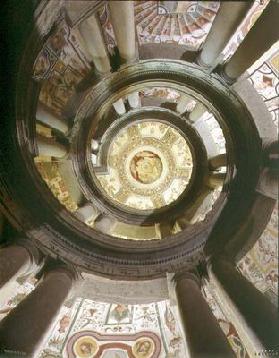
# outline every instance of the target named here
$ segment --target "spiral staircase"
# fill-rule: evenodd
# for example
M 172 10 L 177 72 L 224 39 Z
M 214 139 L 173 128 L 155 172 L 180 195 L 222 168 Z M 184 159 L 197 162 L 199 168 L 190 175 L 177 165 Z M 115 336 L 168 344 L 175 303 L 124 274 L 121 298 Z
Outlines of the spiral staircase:
M 228 308 L 229 314 L 250 355 L 268 349 L 278 353 L 277 319 L 272 306 L 235 268 L 236 264 L 258 240 L 270 219 L 277 197 L 278 151 L 276 131 L 268 111 L 259 95 L 247 80 L 245 71 L 279 39 L 275 25 L 278 5 L 275 1 L 260 3 L 255 11 L 255 4 L 247 2 L 147 1 L 62 1 L 39 1 L 33 6 L 27 2 L 19 6 L 10 1 L 9 47 L 16 42 L 16 52 L 10 53 L 11 60 L 7 68 L 9 86 L 4 98 L 6 102 L 1 128 L 1 209 L 16 231 L 2 236 L 1 286 L 4 293 L 15 277 L 26 271 L 26 265 L 36 266 L 37 278 L 43 283 L 0 322 L 0 346 L 5 352 L 9 350 L 21 351 L 36 356 L 37 348 L 52 320 L 44 318 L 37 329 L 15 327 L 15 321 L 23 321 L 26 310 L 32 308 L 32 293 L 39 301 L 50 289 L 57 293 L 45 315 L 53 316 L 72 287 L 84 274 L 90 282 L 97 276 L 124 283 L 128 289 L 137 282 L 156 287 L 160 280 L 167 280 L 171 291 L 175 293 L 190 356 L 234 356 L 197 287 L 206 280 L 215 284 L 220 299 Z M 208 332 L 197 341 L 201 328 L 190 317 L 192 311 L 204 322 Z M 247 25 L 243 40 L 233 37 L 244 21 Z M 245 302 L 241 299 L 237 287 L 250 299 Z M 42 308 L 35 306 L 34 312 L 43 314 Z M 262 325 L 263 320 L 270 322 L 269 327 Z M 257 313 L 257 321 L 250 317 Z

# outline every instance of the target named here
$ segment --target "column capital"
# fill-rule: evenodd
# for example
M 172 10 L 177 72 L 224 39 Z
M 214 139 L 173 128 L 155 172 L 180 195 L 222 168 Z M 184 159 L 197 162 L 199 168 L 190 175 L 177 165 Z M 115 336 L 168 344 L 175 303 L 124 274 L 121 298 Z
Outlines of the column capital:
M 79 272 L 77 270 L 73 265 L 67 264 L 59 260 L 51 259 L 53 258 L 48 257 L 40 271 L 36 274 L 37 279 L 40 279 L 45 277 L 49 274 L 56 272 L 62 272 L 66 274 L 70 277 L 71 280 L 76 281 L 80 276 Z
M 210 157 L 208 161 L 209 165 L 209 169 L 212 171 L 216 170 L 222 167 L 227 166 L 227 157 L 226 153 L 221 153 L 223 154 L 218 154 L 212 157 Z
M 198 272 L 196 271 L 183 271 L 185 272 L 181 272 L 175 273 L 172 279 L 172 281 L 176 284 L 181 281 L 184 280 L 190 280 L 194 282 L 200 287 L 201 287 L 201 278 Z
M 279 144 L 278 139 L 270 138 L 262 138 L 262 148 L 263 166 L 272 169 L 279 170 L 279 164 L 278 166 L 279 160 Z
M 231 78 L 231 77 L 227 75 L 224 69 L 224 65 L 222 64 L 221 64 L 217 66 L 216 67 L 215 69 L 216 71 L 225 82 L 225 83 L 229 85 L 233 85 L 234 84 L 236 80 L 235 78 Z
M 261 137 L 262 142 L 262 146 L 263 150 L 272 151 L 276 151 L 276 149 L 278 153 L 279 149 L 279 144 L 278 139 L 274 138 L 266 137 L 262 138 Z
M 269 160 L 264 163 L 265 167 L 261 170 L 256 188 L 257 192 L 258 192 L 267 197 L 276 200 L 278 200 L 278 172 L 279 170 L 278 165 L 278 161 L 274 160 L 276 161 Z
M 223 262 L 231 267 L 236 268 L 236 263 L 234 259 L 225 253 L 222 253 L 214 256 L 212 256 L 207 260 L 206 267 L 207 273 L 210 271 L 212 271 L 212 267 L 213 268 L 220 263 L 224 263 Z
M 15 238 L 11 244 L 11 245 L 24 247 L 28 252 L 29 253 L 31 262 L 31 266 L 35 265 L 34 264 L 38 266 L 42 264 L 43 263 L 43 259 L 44 257 L 42 253 L 36 246 L 34 242 L 30 239 L 25 238 L 21 237 L 17 237 L 19 238 Z

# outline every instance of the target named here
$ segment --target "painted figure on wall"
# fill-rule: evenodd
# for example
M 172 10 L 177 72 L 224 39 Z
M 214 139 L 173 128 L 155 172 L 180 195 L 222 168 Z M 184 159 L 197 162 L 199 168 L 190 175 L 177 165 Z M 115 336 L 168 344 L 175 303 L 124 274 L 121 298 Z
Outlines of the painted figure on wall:
M 136 358 L 147 358 L 151 357 L 155 347 L 154 346 L 154 342 L 150 339 L 145 337 L 136 341 L 135 345 L 133 347 L 133 353 Z

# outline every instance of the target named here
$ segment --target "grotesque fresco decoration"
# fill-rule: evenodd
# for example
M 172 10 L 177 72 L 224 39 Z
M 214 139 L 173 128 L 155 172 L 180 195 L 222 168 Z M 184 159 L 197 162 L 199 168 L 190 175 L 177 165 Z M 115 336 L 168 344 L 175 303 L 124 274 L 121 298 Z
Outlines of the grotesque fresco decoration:
M 45 43 L 35 62 L 33 72 L 33 78 L 36 80 L 40 80 L 48 78 L 53 70 L 56 70 L 60 73 L 62 73 L 62 69 L 66 68 L 70 71 L 75 72 L 80 75 L 85 75 L 91 67 L 85 51 L 82 47 L 77 29 L 72 28 L 68 25 L 66 20 L 61 20 L 52 31 L 53 33 Z
M 139 305 L 113 304 L 98 302 L 87 299 L 77 298 L 72 303 L 67 303 L 61 309 L 54 326 L 43 346 L 38 354 L 38 358 L 95 358 L 99 357 L 114 358 L 179 358 L 186 357 L 186 353 L 182 334 L 171 308 L 169 301 Z
M 38 354 L 38 358 L 94 357 L 111 358 L 124 358 L 128 357 L 145 358 L 185 358 L 186 354 L 184 339 L 169 301 L 140 305 L 112 304 L 80 298 L 67 302 L 62 306 L 54 324 Z M 79 40 L 79 34 L 69 26 L 66 20 L 60 19 L 51 35 L 39 54 L 34 65 L 33 78 L 41 83 L 41 92 L 38 99 L 58 115 L 61 115 L 70 97 L 74 94 L 76 86 L 82 78 L 90 69 L 90 61 Z M 219 2 L 157 1 L 135 1 L 135 15 L 138 40 L 140 44 L 153 42 L 158 43 L 168 42 L 186 45 L 194 50 L 198 49 L 205 39 L 219 7 Z M 278 304 L 278 212 L 276 208 L 266 229 L 256 244 L 238 263 L 238 270 L 274 303 Z M 263 61 L 249 73 L 249 80 L 262 97 L 273 117 L 275 123 L 278 127 L 279 54 L 276 50 L 271 56 Z M 132 156 L 128 166 L 130 177 L 141 186 L 155 183 L 162 176 L 164 163 L 160 155 L 149 148 L 138 149 Z M 69 211 L 76 211 L 77 205 L 71 200 L 68 190 L 59 173 L 58 164 L 54 162 L 46 163 L 37 161 L 36 165 L 43 178 L 54 194 Z M 203 289 L 203 293 L 220 325 L 227 337 L 238 358 L 248 358 L 247 353 L 234 327 L 225 316 L 215 300 L 210 287 L 206 285 Z M 256 20 L 267 4 L 268 0 L 260 1 L 256 0 L 247 17 L 223 52 L 224 59 L 229 58 Z M 0 309 L 0 320 L 33 290 L 37 280 L 31 276 L 20 279 L 14 294 Z M 109 53 L 113 55 L 116 45 L 107 5 L 99 13 L 100 21 L 104 31 L 104 37 Z M 220 152 L 225 153 L 225 141 L 220 127 L 213 117 L 206 114 L 204 119 L 209 127 Z M 149 90 L 149 92 L 176 102 L 180 94 L 161 88 Z M 114 195 L 115 191 L 110 183 L 108 191 Z
M 169 301 L 141 305 L 111 304 L 79 298 L 65 302 L 56 319 L 55 323 L 38 355 L 39 358 L 93 357 L 106 357 L 111 358 L 128 357 L 140 357 L 179 358 L 186 357 L 184 338 L 181 332 L 175 315 Z M 239 268 L 244 276 L 249 280 L 275 304 L 278 300 L 277 296 L 278 288 L 278 240 L 277 236 L 278 220 L 278 212 L 276 207 L 268 226 L 256 244 L 238 264 Z M 214 298 L 212 288 L 206 284 L 203 288 L 203 293 L 208 303 L 235 352 L 237 358 L 248 358 L 247 352 L 234 327 L 224 314 Z M 0 309 L 0 320 L 33 290 L 36 284 L 36 279 L 32 276 L 27 276 L 18 279 L 18 286 L 13 297 L 8 300 Z M 155 347 L 161 349 L 159 355 L 147 355 L 151 352 L 155 352 Z M 95 355 L 100 352 L 104 355 Z
M 209 305 L 220 326 L 227 338 L 237 358 L 249 358 L 248 354 L 242 342 L 239 337 L 237 332 L 231 322 L 227 319 L 222 311 L 222 307 L 219 306 L 212 293 L 213 293 L 211 286 L 209 284 L 205 284 L 202 290 L 203 294 Z
M 188 46 L 194 50 L 198 48 L 204 40 L 211 26 L 219 7 L 219 2 L 209 1 L 210 2 L 200 1 L 143 1 L 139 2 L 135 2 L 135 16 L 139 43 L 142 44 L 151 42 L 160 43 L 166 42 L 171 43 L 176 43 Z
M 272 303 L 278 306 L 278 209 L 276 204 L 271 218 L 266 228 L 261 236 L 254 246 L 238 263 L 238 267 L 244 276 L 269 298 Z M 279 59 L 278 42 L 277 45 L 273 48 L 248 70 L 249 76 L 248 78 L 262 98 L 271 114 L 278 131 L 279 93 Z
M 4 302 L 2 306 L 0 304 L 0 320 L 4 317 L 15 307 L 34 289 L 37 282 L 37 279 L 32 275 L 28 274 L 20 277 L 17 279 L 14 290 L 14 294 Z
M 107 4 L 99 11 L 99 15 L 100 23 L 102 27 L 104 36 L 104 40 L 109 53 L 111 56 L 115 55 L 115 51 L 117 46 L 113 29 L 112 25 L 110 21 L 110 17 L 108 5 Z
M 39 97 L 39 100 L 49 108 L 57 115 L 61 115 L 63 110 L 67 104 L 69 98 L 73 95 L 75 91 L 75 87 L 81 79 L 79 75 L 75 72 L 68 68 L 67 69 L 62 62 L 58 62 L 51 76 L 46 80 L 43 83 Z
M 279 99 L 279 56 L 278 45 L 269 51 L 269 56 L 265 55 L 263 60 L 257 62 L 256 66 L 254 65 L 248 71 L 250 75 L 249 80 L 253 85 L 262 98 L 270 112 L 275 125 L 278 127 Z
M 106 320 L 108 324 L 127 323 L 131 323 L 132 317 L 132 312 L 127 305 L 121 304 L 112 304 L 111 308 L 110 309 L 109 315 L 107 316 L 107 320 Z
M 179 99 L 180 95 L 178 92 L 169 88 L 159 87 L 151 87 L 153 88 L 148 88 L 143 91 L 143 96 L 147 97 L 149 96 L 161 98 L 161 99 L 171 101 L 176 101 Z
M 69 193 L 67 186 L 60 173 L 59 167 L 59 163 L 55 162 L 46 162 L 42 161 L 40 157 L 37 157 L 35 163 L 35 164 L 43 179 L 50 189 L 55 197 L 59 200 L 61 204 L 65 206 L 68 210 L 72 212 L 78 209 L 77 204 L 72 199 Z
M 93 339 L 90 335 L 88 336 L 84 335 L 84 336 L 79 337 L 74 344 L 72 348 L 72 352 L 71 350 L 69 354 L 75 357 L 88 357 L 95 356 L 95 354 L 98 350 L 99 348 L 96 340 Z
M 125 335 L 121 334 L 117 335 L 104 335 L 89 331 L 83 331 L 72 336 L 69 341 L 67 347 L 67 353 L 69 358 L 86 358 L 92 357 L 96 358 L 101 357 L 116 358 L 121 357 L 126 358 L 149 358 L 153 357 L 158 358 L 161 350 L 161 343 L 159 337 L 155 334 L 151 332 L 145 332 L 129 335 Z
M 274 210 L 269 223 L 264 231 L 262 235 L 251 250 L 239 261 L 238 266 L 243 275 L 268 297 L 273 304 L 278 305 L 278 210 L 276 206 Z
M 185 189 L 190 179 L 193 165 L 191 152 L 185 140 L 178 131 L 160 122 L 149 122 L 147 121 L 126 127 L 114 138 L 109 147 L 107 158 L 107 172 L 96 175 L 107 195 L 122 204 L 142 210 L 158 208 L 168 204 L 177 199 Z
M 182 358 L 187 357 L 184 339 L 177 318 L 168 300 L 155 303 L 137 305 L 117 304 L 112 304 L 80 298 L 67 300 L 62 306 L 53 326 L 37 354 L 37 358 L 95 358 L 99 357 L 116 358 Z M 235 352 L 237 358 L 248 358 L 246 351 L 234 327 L 224 315 L 221 308 L 214 299 L 210 286 L 205 285 L 202 292 L 232 347 Z M 14 296 L 0 309 L 0 320 L 16 305 L 34 289 L 37 281 L 33 276 L 19 278 L 17 291 Z
M 41 81 L 42 86 L 40 91 L 39 100 L 58 115 L 60 114 L 65 107 L 70 97 L 74 94 L 76 86 L 84 76 L 91 68 L 88 59 L 79 39 L 79 35 L 76 29 L 70 28 L 65 20 L 61 20 L 55 27 L 53 35 L 51 35 L 39 54 L 35 62 L 33 72 L 33 78 L 37 81 Z
M 98 357 L 117 358 L 182 358 L 187 357 L 184 339 L 175 313 L 168 300 L 155 303 L 135 305 L 121 304 L 112 304 L 81 298 L 67 300 L 61 308 L 54 323 L 36 357 L 41 358 L 94 358 Z M 206 283 L 202 290 L 203 294 L 225 334 L 235 353 L 237 358 L 248 358 L 247 352 L 234 327 L 224 314 L 214 298 L 212 292 L 212 288 Z M 0 309 L 0 320 L 35 288 L 37 281 L 31 274 L 19 278 L 17 288 L 13 297 L 8 300 Z
M 228 43 L 222 52 L 223 58 L 223 60 L 228 60 L 236 50 L 244 38 L 261 14 L 269 2 L 271 0 L 256 0 L 252 5 L 247 14 L 245 18 L 239 26 L 237 30 Z

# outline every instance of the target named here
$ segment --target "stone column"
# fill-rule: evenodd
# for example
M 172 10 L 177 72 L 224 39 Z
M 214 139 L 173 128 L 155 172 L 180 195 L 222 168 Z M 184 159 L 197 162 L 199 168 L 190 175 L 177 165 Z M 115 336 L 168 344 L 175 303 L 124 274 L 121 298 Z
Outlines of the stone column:
M 279 148 L 278 141 L 264 137 L 263 142 L 263 158 L 262 163 L 263 167 L 259 177 L 259 179 L 256 190 L 265 196 L 273 199 L 278 200 L 278 189 L 279 159 Z
M 100 141 L 98 140 L 93 139 L 91 142 L 91 148 L 93 152 L 98 152 L 98 151 L 100 147 Z
M 184 94 L 182 95 L 181 95 L 179 99 L 177 104 L 176 111 L 181 114 L 186 113 L 184 112 L 189 111 L 189 109 L 194 101 L 192 97 Z
M 219 154 L 219 150 L 212 136 L 212 131 L 211 131 L 209 126 L 206 121 L 204 121 L 201 117 L 198 121 L 197 119 L 193 124 L 194 129 L 195 128 L 202 139 L 207 152 L 207 156 L 210 158 L 215 156 Z
M 0 345 L 2 349 L 17 351 L 25 353 L 33 357 L 37 357 L 35 353 L 52 323 L 59 309 L 71 290 L 75 277 L 74 272 L 65 266 L 60 265 L 49 269 L 44 273 L 42 278 L 34 290 L 11 311 L 0 323 Z
M 141 100 L 138 92 L 134 92 L 128 95 L 128 102 L 131 108 L 133 109 L 141 107 Z
M 174 279 L 176 283 L 175 289 L 177 298 L 178 309 L 180 314 L 186 337 L 186 340 L 190 357 L 235 357 L 227 340 L 211 310 L 210 309 L 201 292 L 200 286 L 200 282 L 196 275 L 192 273 L 185 273 L 180 275 L 176 275 Z
M 189 118 L 192 122 L 194 122 L 200 119 L 200 118 L 207 110 L 205 106 L 201 103 L 197 103 L 194 108 L 192 112 L 190 113 Z
M 214 68 L 217 64 L 219 57 L 221 53 L 241 22 L 244 18 L 252 3 L 244 1 L 228 1 L 224 2 L 221 2 L 220 7 L 216 16 L 213 22 L 212 26 L 203 46 L 202 50 L 197 59 L 197 63 L 202 66 L 208 68 Z
M 5 218 L 4 220 L 4 216 L 0 211 L 0 241 L 1 241 L 3 229 L 4 228 L 4 224 Z
M 279 170 L 279 144 L 278 140 L 276 140 L 268 138 L 264 138 L 263 141 L 262 148 L 263 146 L 263 166 L 274 170 Z
M 227 317 L 231 320 L 247 349 L 249 356 L 253 357 L 260 353 L 264 354 L 265 350 L 271 349 L 273 352 L 278 352 L 279 332 L 279 320 L 277 308 L 272 305 L 266 297 L 259 291 L 244 277 L 241 274 L 230 260 L 226 258 L 219 257 L 212 260 L 212 263 L 208 266 L 209 281 L 212 286 L 218 300 Z
M 94 229 L 95 229 L 103 233 L 110 235 L 114 228 L 117 222 L 117 220 L 112 217 L 108 216 L 107 216 L 104 214 L 100 214 L 94 223 Z
M 58 158 L 62 158 L 66 156 L 68 151 L 67 152 L 67 148 L 63 145 L 57 142 L 56 142 L 54 138 L 48 138 L 38 135 L 37 134 L 37 138 L 38 154 L 41 156 L 50 156 Z
M 84 43 L 83 45 L 92 58 L 94 65 L 96 69 L 100 74 L 104 74 L 110 72 L 110 63 L 105 44 L 103 38 L 100 24 L 98 19 L 93 15 L 85 20 L 79 25 L 79 31 L 82 37 Z
M 256 188 L 257 192 L 258 192 L 265 196 L 273 199 L 278 200 L 278 183 L 279 185 L 278 178 L 278 170 L 273 170 L 269 168 L 263 168 L 260 174 L 257 186 Z
M 226 177 L 226 173 L 212 172 L 210 172 L 207 181 L 207 186 L 212 189 L 214 189 L 223 185 Z
M 110 1 L 109 4 L 111 19 L 120 55 L 123 62 L 133 62 L 136 58 L 136 45 L 135 24 L 134 5 L 134 1 Z
M 126 111 L 125 105 L 121 97 L 119 100 L 113 103 L 113 106 L 115 110 L 117 113 L 117 114 L 121 115 L 127 112 Z
M 16 286 L 16 279 L 22 275 L 29 273 L 27 272 L 35 271 L 37 265 L 39 264 L 41 257 L 39 252 L 33 244 L 24 239 L 19 239 L 17 243 L 12 244 L 11 246 L 5 247 L 0 249 L 0 306 L 5 305 L 7 301 L 12 295 Z
M 211 170 L 215 170 L 227 165 L 227 158 L 226 154 L 219 154 L 209 159 L 209 166 Z
M 65 134 L 67 134 L 68 130 L 68 124 L 66 120 L 62 118 L 58 118 L 57 116 L 53 114 L 44 106 L 40 103 L 39 102 L 37 109 L 36 115 L 36 119 L 43 123 L 52 128 L 58 129 L 60 131 Z
M 279 3 L 275 1 L 270 1 L 265 10 L 248 33 L 232 57 L 224 66 L 222 74 L 227 81 L 233 82 L 243 74 L 255 61 L 261 57 L 263 53 L 267 51 L 279 38 L 278 14 L 279 10 Z
M 173 232 L 172 233 L 173 224 L 164 222 L 160 223 L 156 223 L 155 226 L 155 230 L 156 238 L 160 239 L 164 238 L 168 236 L 171 236 Z
M 100 213 L 98 211 L 91 203 L 88 203 L 83 206 L 77 209 L 77 210 L 75 213 L 75 214 L 82 222 L 87 223 L 91 222 L 90 223 L 94 222 L 97 217 L 98 217 Z

